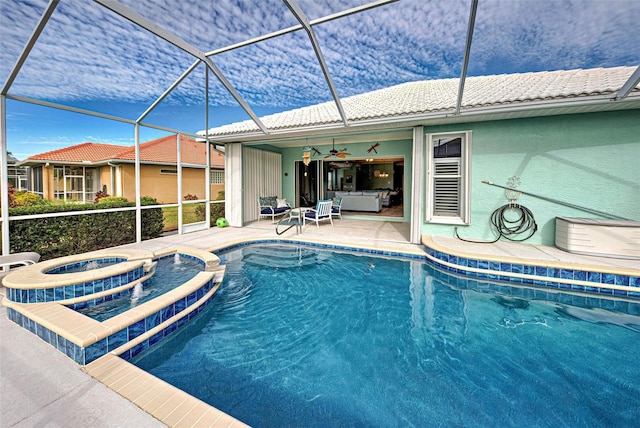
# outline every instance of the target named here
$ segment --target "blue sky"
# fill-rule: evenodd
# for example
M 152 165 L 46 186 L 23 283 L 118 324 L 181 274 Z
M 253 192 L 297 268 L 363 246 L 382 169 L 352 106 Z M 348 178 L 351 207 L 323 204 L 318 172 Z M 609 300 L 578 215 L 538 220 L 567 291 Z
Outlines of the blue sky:
M 62 0 L 8 93 L 30 97 L 135 120 L 194 62 L 194 58 L 89 0 Z M 479 75 L 640 64 L 639 0 L 480 0 L 468 74 Z M 409 81 L 460 77 L 470 0 L 402 0 L 391 4 L 314 27 L 339 96 L 345 97 Z M 304 30 L 211 57 L 257 115 L 262 115 L 331 100 L 331 95 Z M 127 6 L 206 53 L 298 23 L 281 0 L 202 0 L 177 2 L 170 0 L 119 0 Z M 7 147 L 19 160 L 34 154 L 88 141 L 127 145 L 133 144 L 133 126 L 10 100 L 7 104 Z M 0 0 L 0 82 L 4 82 L 46 6 L 47 0 Z M 152 112 L 146 121 L 158 125 L 193 132 L 204 129 L 204 65 L 200 65 L 179 87 Z M 210 127 L 245 120 L 249 117 L 210 73 Z M 297 0 L 301 8 L 311 20 L 369 2 L 365 0 Z M 163 136 L 162 132 L 144 127 L 140 135 L 143 141 Z

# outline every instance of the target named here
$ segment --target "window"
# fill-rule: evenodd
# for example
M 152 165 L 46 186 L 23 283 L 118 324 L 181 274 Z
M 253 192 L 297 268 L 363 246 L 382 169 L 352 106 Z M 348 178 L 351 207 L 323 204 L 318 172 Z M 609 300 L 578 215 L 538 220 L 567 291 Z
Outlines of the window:
M 79 166 L 54 166 L 54 199 L 58 200 L 84 202 L 86 203 L 94 201 L 95 195 L 99 188 L 99 169 Z
M 224 170 L 217 170 L 211 169 L 210 172 L 210 183 L 213 184 L 224 184 L 225 182 L 224 174 Z
M 432 134 L 428 136 L 428 145 L 427 164 L 430 172 L 427 189 L 427 221 L 435 223 L 468 224 L 470 219 L 469 189 L 471 146 L 471 131 L 466 132 L 447 134 Z
M 15 190 L 20 191 L 24 191 L 28 189 L 28 179 L 27 168 L 23 166 L 16 166 L 17 159 L 12 156 L 11 153 L 7 153 L 7 172 L 8 184 L 12 186 Z

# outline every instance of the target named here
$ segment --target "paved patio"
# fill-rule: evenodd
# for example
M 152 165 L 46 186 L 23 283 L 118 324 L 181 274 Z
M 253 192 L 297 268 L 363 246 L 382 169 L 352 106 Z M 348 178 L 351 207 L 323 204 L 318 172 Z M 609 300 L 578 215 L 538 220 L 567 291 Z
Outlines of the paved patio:
M 6 310 L 3 306 L 0 311 L 0 427 L 24 427 L 39 426 L 58 427 L 81 426 L 108 427 L 119 426 L 142 427 L 165 426 L 159 421 L 82 371 L 78 365 L 35 336 L 7 319 Z M 279 238 L 412 253 L 422 253 L 421 246 L 408 243 L 409 227 L 407 223 L 366 221 L 345 219 L 335 221 L 335 225 L 307 225 L 299 236 L 293 228 Z M 564 262 L 587 267 L 599 266 L 640 272 L 639 261 L 570 254 L 552 247 L 511 243 L 479 244 L 463 242 L 454 238 L 434 237 L 433 241 L 442 247 L 487 256 L 505 256 L 536 260 Z M 276 239 L 275 228 L 271 221 L 263 220 L 241 228 L 214 229 L 182 235 L 173 235 L 125 246 L 158 251 L 182 245 L 208 249 L 250 239 Z M 5 290 L 0 287 L 0 294 L 4 297 Z

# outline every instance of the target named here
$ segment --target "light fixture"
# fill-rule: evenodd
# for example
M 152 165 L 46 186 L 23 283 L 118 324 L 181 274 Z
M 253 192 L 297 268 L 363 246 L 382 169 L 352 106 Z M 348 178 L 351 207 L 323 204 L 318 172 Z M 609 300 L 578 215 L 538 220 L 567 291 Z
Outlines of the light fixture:
M 307 146 L 303 148 L 303 162 L 305 166 L 308 166 L 310 163 L 311 156 L 311 152 L 312 148 L 308 146 Z

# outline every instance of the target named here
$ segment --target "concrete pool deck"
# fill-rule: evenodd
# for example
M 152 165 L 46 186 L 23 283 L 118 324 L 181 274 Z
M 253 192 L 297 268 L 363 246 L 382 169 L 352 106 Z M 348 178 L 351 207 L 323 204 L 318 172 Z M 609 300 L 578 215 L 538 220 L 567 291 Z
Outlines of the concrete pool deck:
M 105 427 L 120 426 L 148 427 L 174 425 L 169 421 L 165 424 L 93 378 L 74 362 L 28 331 L 9 321 L 6 315 L 6 309 L 2 306 L 0 313 L 0 427 L 15 427 L 44 426 L 56 427 L 83 426 Z M 295 235 L 295 228 L 279 237 L 275 234 L 273 224 L 266 219 L 243 228 L 214 229 L 182 235 L 172 235 L 123 247 L 143 249 L 156 252 L 181 245 L 205 249 L 224 246 L 230 243 L 256 239 L 276 239 L 281 238 L 415 254 L 425 254 L 421 246 L 407 243 L 409 232 L 408 224 L 389 222 L 366 222 L 346 219 L 336 221 L 334 225 L 306 226 L 302 235 Z M 495 257 L 534 260 L 590 268 L 620 271 L 640 275 L 640 261 L 570 254 L 552 247 L 515 243 L 476 244 L 459 241 L 454 238 L 431 237 L 437 245 L 456 251 L 481 255 L 485 258 Z M 218 426 L 234 425 L 234 420 L 220 420 Z M 184 426 L 203 426 L 194 422 L 190 425 L 185 421 Z M 5 290 L 0 288 L 0 293 L 4 296 Z M 217 426 L 211 423 L 205 426 Z

